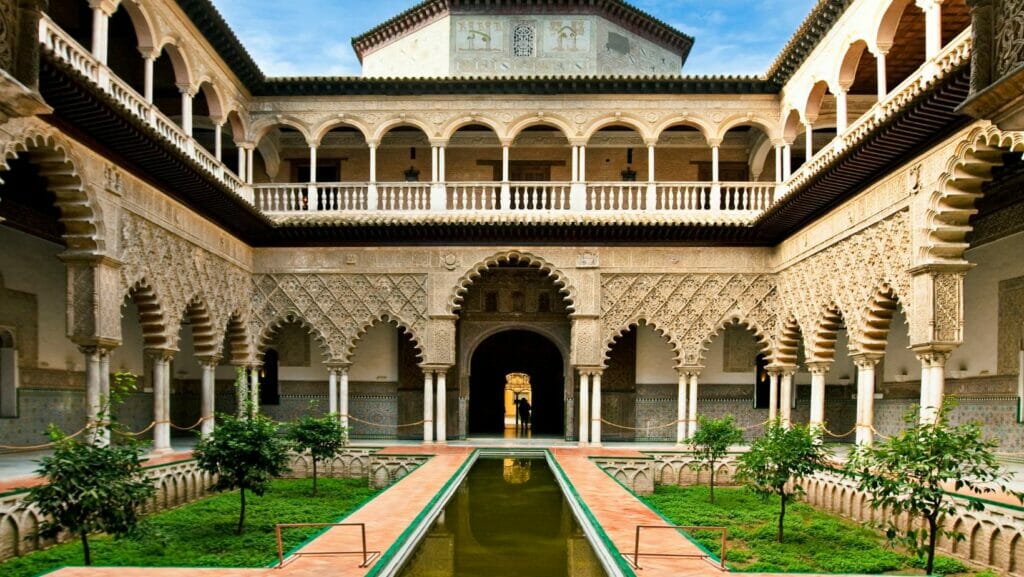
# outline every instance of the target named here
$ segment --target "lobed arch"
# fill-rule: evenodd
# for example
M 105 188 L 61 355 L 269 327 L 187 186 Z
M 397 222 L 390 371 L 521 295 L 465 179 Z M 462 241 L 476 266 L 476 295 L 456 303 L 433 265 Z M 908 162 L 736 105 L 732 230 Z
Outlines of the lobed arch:
M 576 291 L 570 282 L 566 274 L 542 258 L 527 252 L 513 250 L 496 253 L 474 264 L 457 282 L 448 299 L 447 312 L 454 315 L 461 307 L 463 298 L 470 287 L 485 271 L 505 263 L 516 262 L 523 262 L 532 267 L 537 268 L 548 275 L 559 289 L 567 310 L 571 313 L 575 310 Z
M 331 359 L 340 358 L 335 352 L 330 349 L 329 343 L 321 330 L 302 315 L 299 311 L 292 309 L 279 314 L 264 325 L 256 341 L 253 357 L 255 362 L 262 362 L 265 351 L 270 347 L 279 328 L 286 323 L 296 323 L 306 329 L 308 333 L 312 335 L 320 348 L 324 361 L 328 363 Z
M 172 346 L 168 337 L 167 317 L 164 310 L 163 302 L 147 279 L 143 278 L 134 282 L 124 295 L 122 302 L 126 302 L 129 298 L 134 302 L 138 310 L 139 319 L 143 335 L 143 347 L 147 349 L 162 349 Z
M 868 302 L 864 307 L 861 317 L 861 324 L 856 332 L 858 336 L 858 345 L 862 352 L 884 354 L 888 341 L 892 318 L 900 307 L 901 299 L 896 291 L 890 283 L 884 282 L 874 289 Z
M 282 126 L 286 126 L 294 129 L 301 133 L 307 142 L 320 142 L 313 139 L 309 129 L 299 118 L 289 115 L 275 115 L 257 119 L 250 124 L 249 129 L 250 141 L 257 144 L 273 129 Z
M 744 327 L 753 334 L 758 347 L 759 352 L 769 356 L 771 340 L 767 331 L 756 320 L 737 310 L 725 314 L 712 328 L 712 332 L 700 341 L 697 360 L 702 367 L 705 362 L 705 355 L 709 349 L 711 342 L 729 326 L 734 324 Z
M 938 178 L 937 185 L 928 199 L 924 227 L 926 237 L 920 245 L 918 257 L 920 262 L 936 262 L 963 263 L 963 255 L 968 246 L 966 236 L 970 229 L 969 218 L 976 214 L 975 201 L 981 196 L 983 185 L 992 179 L 992 168 L 1003 165 L 1003 153 L 1019 153 L 1024 155 L 1024 131 L 1003 131 L 992 125 L 976 127 L 958 144 L 944 171 Z
M 65 227 L 64 238 L 70 251 L 98 254 L 106 252 L 105 228 L 100 204 L 96 201 L 85 186 L 79 167 L 82 163 L 70 153 L 70 144 L 49 132 L 31 126 L 23 131 L 20 139 L 7 144 L 0 159 L 0 176 L 10 168 L 6 160 L 23 157 L 39 168 L 39 175 L 45 179 L 47 189 L 54 195 L 55 205 L 60 212 L 60 221 Z
M 648 317 L 639 316 L 631 319 L 617 328 L 613 329 L 612 333 L 605 336 L 602 354 L 602 362 L 606 369 L 607 363 L 610 359 L 612 350 L 618 340 L 631 330 L 635 329 L 639 330 L 641 322 L 652 329 L 660 336 L 667 340 L 672 350 L 675 363 L 677 367 L 684 366 L 684 360 L 681 347 L 665 327 L 656 321 L 646 318 Z
M 157 54 L 166 53 L 172 65 L 175 75 L 175 84 L 182 85 L 194 86 L 192 79 L 193 75 L 192 67 L 189 62 L 184 51 L 178 46 L 179 40 L 173 37 L 164 37 L 157 48 Z
M 441 138 L 446 141 L 450 140 L 459 130 L 468 126 L 477 125 L 489 127 L 495 134 L 500 142 L 505 140 L 505 127 L 497 122 L 487 117 L 470 114 L 472 115 L 458 117 L 446 124 L 439 132 Z
M 367 332 L 373 327 L 377 325 L 384 325 L 388 324 L 394 326 L 408 335 L 413 347 L 416 351 L 416 356 L 422 359 L 425 357 L 425 351 L 422 342 L 422 337 L 416 332 L 411 324 L 404 321 L 396 315 L 385 313 L 381 313 L 359 324 L 359 327 L 346 345 L 346 349 L 342 361 L 350 363 L 358 346 Z
M 431 127 L 426 122 L 414 117 L 406 117 L 402 118 L 394 118 L 386 121 L 377 126 L 371 137 L 366 140 L 379 143 L 387 133 L 394 129 L 402 126 L 413 127 L 422 131 L 429 141 L 434 135 L 431 131 Z
M 507 131 L 506 136 L 509 142 L 513 142 L 518 135 L 526 129 L 533 126 L 550 126 L 558 129 L 567 140 L 571 138 L 574 132 L 569 123 L 559 117 L 545 114 L 541 116 L 535 115 L 524 117 L 514 121 Z
M 773 351 L 767 356 L 766 360 L 771 364 L 786 366 L 796 366 L 797 362 L 799 349 L 805 334 L 795 316 L 789 316 L 786 321 L 782 323 L 779 337 Z
M 596 133 L 605 128 L 613 126 L 623 126 L 633 128 L 644 141 L 648 141 L 656 137 L 648 128 L 646 124 L 641 120 L 629 114 L 616 113 L 613 115 L 608 115 L 599 117 L 582 130 L 582 137 L 585 141 L 589 141 Z
M 846 326 L 846 316 L 838 305 L 833 300 L 821 310 L 814 322 L 813 329 L 806 335 L 805 342 L 807 362 L 815 362 L 830 363 L 835 360 L 836 345 L 838 337 L 838 332 Z M 851 346 L 854 339 L 850 338 Z
M 697 129 L 708 142 L 716 132 L 716 128 L 705 120 L 701 118 L 688 115 L 676 115 L 668 118 L 652 129 L 652 137 L 659 140 L 665 131 L 675 126 L 688 126 Z
M 199 357 L 207 357 L 215 355 L 221 344 L 217 339 L 215 328 L 216 323 L 206 302 L 201 296 L 196 295 L 189 300 L 176 323 L 177 327 L 171 326 L 168 331 L 171 337 L 171 348 L 177 348 L 180 340 L 181 318 L 188 318 L 192 330 L 194 356 Z
M 324 137 L 332 130 L 336 128 L 343 127 L 353 128 L 362 134 L 364 140 L 370 141 L 371 130 L 369 126 L 355 119 L 346 116 L 328 120 L 320 125 L 312 131 L 312 142 L 319 145 Z
M 249 333 L 247 318 L 240 309 L 231 313 L 216 338 L 219 347 L 214 353 L 220 357 L 230 353 L 230 364 L 238 366 L 251 364 L 254 359 L 251 337 Z M 223 350 L 223 345 L 226 340 L 229 351 Z

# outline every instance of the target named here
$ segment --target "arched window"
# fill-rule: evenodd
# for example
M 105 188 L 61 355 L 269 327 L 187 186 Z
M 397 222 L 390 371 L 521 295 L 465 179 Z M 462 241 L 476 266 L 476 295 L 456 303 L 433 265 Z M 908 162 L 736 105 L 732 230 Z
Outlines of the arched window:
M 517 24 L 513 29 L 512 48 L 514 57 L 529 57 L 534 55 L 535 33 L 534 27 L 529 24 Z
M 17 353 L 13 331 L 5 328 L 0 328 L 0 417 L 8 418 L 17 417 L 17 383 L 18 379 L 17 362 Z

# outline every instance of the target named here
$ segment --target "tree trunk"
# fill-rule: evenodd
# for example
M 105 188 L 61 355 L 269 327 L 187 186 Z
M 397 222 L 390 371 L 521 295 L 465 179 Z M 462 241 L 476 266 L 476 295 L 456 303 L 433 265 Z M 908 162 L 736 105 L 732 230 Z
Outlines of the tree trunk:
M 929 527 L 929 537 L 927 553 L 927 559 L 925 573 L 929 575 L 932 574 L 935 554 L 937 535 L 937 514 L 927 517 Z
M 84 563 L 87 567 L 91 565 L 91 555 L 89 545 L 87 532 L 81 530 L 80 537 L 82 545 L 84 559 Z
M 709 480 L 710 500 L 712 504 L 714 503 L 715 471 L 715 462 L 711 460 L 710 465 L 710 476 Z
M 780 513 L 778 518 L 777 541 L 779 544 L 783 543 L 784 535 L 784 518 L 786 510 L 787 495 L 783 492 L 780 493 L 781 503 Z
M 246 501 L 245 495 L 245 491 L 244 487 L 240 489 L 241 506 L 240 509 L 240 515 L 238 525 L 236 532 L 237 536 L 242 534 L 245 519 Z
M 317 459 L 314 457 L 312 460 L 312 471 L 313 475 L 312 477 L 313 481 L 312 486 L 312 495 L 315 496 L 317 495 Z

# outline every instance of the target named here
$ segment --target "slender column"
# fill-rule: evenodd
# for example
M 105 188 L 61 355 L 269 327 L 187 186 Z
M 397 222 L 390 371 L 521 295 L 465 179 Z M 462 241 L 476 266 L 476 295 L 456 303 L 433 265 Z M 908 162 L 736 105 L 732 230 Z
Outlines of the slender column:
M 783 149 L 783 180 L 788 180 L 792 173 L 792 147 L 790 143 L 786 143 Z
M 774 148 L 775 158 L 775 182 L 778 183 L 783 180 L 783 169 L 782 162 L 784 145 L 780 144 L 775 144 Z
M 809 160 L 813 157 L 813 125 L 809 122 L 805 124 L 805 139 L 806 159 Z
M 778 417 L 779 395 L 779 372 L 776 370 L 768 370 L 769 380 L 769 407 L 768 420 L 773 422 Z
M 334 414 L 338 412 L 338 395 L 337 370 L 332 367 L 328 367 L 328 412 Z
M 719 182 L 719 152 L 720 144 L 713 144 L 711 148 L 712 152 L 712 182 Z
M 439 182 L 439 153 L 438 146 L 432 145 L 431 148 L 431 182 Z
M 836 126 L 837 134 L 840 135 L 846 131 L 848 124 L 847 97 L 848 87 L 841 87 L 836 95 L 836 112 L 837 116 L 836 121 Z
M 655 183 L 655 146 L 652 142 L 652 144 L 648 144 L 648 177 L 647 179 L 649 183 Z
M 688 434 L 691 439 L 698 428 L 697 410 L 698 392 L 698 373 L 694 372 L 690 374 L 689 393 L 689 401 Z
M 446 442 L 446 422 L 447 410 L 446 405 L 447 395 L 446 374 L 446 370 L 437 370 L 436 375 L 437 397 L 436 401 L 437 405 L 437 414 L 436 418 L 437 424 L 437 442 Z
M 941 1 L 932 1 L 924 7 L 925 16 L 926 36 L 926 60 L 932 60 L 937 56 L 942 47 L 941 28 Z
M 236 143 L 237 149 L 237 162 L 238 166 L 237 171 L 237 175 L 241 180 L 246 180 L 247 176 L 246 165 L 246 150 L 242 147 Z
M 793 399 L 793 378 L 794 372 L 792 368 L 781 371 L 780 386 L 779 411 L 781 419 L 783 425 L 787 427 L 791 426 L 791 419 Z
M 100 354 L 99 350 L 95 347 L 90 346 L 88 347 L 80 347 L 80 351 L 85 356 L 86 418 L 86 423 L 96 423 L 100 416 L 101 407 Z M 99 434 L 97 429 L 94 436 L 90 439 L 94 443 L 98 441 Z
M 507 183 L 510 179 L 510 145 L 506 144 L 502 144 L 502 182 Z
M 219 122 L 215 124 L 215 130 L 214 134 L 215 140 L 215 157 L 219 162 L 222 161 L 223 145 L 222 138 L 223 126 L 223 122 Z
M 201 391 L 200 414 L 202 421 L 200 427 L 201 435 L 205 437 L 211 434 L 214 429 L 215 395 L 215 371 L 220 359 L 216 357 L 212 357 L 199 360 L 202 371 Z
M 920 422 L 923 424 L 935 422 L 944 394 L 944 368 L 950 352 L 946 351 L 924 350 L 917 355 L 922 364 L 922 373 L 920 399 Z
M 310 164 L 309 175 L 309 183 L 317 183 L 317 145 L 314 143 L 309 143 L 309 160 Z M 373 154 L 371 150 L 371 174 L 372 176 L 374 163 L 373 160 Z
M 369 146 L 369 183 L 377 183 L 377 144 L 372 142 Z
M 686 420 L 688 416 L 687 399 L 688 374 L 680 373 L 678 379 L 677 404 L 677 444 L 683 444 L 687 437 L 687 424 Z
M 602 416 L 601 409 L 601 372 L 594 372 L 592 376 L 592 387 L 591 434 L 590 439 L 591 445 L 595 445 L 599 446 L 601 443 L 601 420 Z
M 445 182 L 446 178 L 446 150 L 445 146 L 438 146 L 438 182 Z
M 253 366 L 249 369 L 250 383 L 249 397 L 251 401 L 251 414 L 254 415 L 259 413 L 260 408 L 259 373 L 260 367 L 256 366 Z
M 172 357 L 170 351 L 158 350 L 153 353 L 153 419 L 155 423 L 153 431 L 153 452 L 167 452 L 171 451 L 170 440 L 169 403 L 170 392 L 169 390 L 170 364 Z
M 433 433 L 434 424 L 433 409 L 434 402 L 433 395 L 433 390 L 434 386 L 433 379 L 433 372 L 425 369 L 424 375 L 423 426 L 423 442 L 433 442 L 434 438 Z
M 106 349 L 99 349 L 100 375 L 100 393 L 101 407 L 105 408 L 105 417 L 103 427 L 99 434 L 100 440 L 104 445 L 109 445 L 111 439 L 110 422 L 112 409 L 110 391 L 110 351 Z
M 883 101 L 888 94 L 887 79 L 886 57 L 888 50 L 888 46 L 884 50 L 880 49 L 875 55 L 876 59 L 876 64 L 877 74 L 876 78 L 877 90 L 877 97 L 879 102 Z
M 588 441 L 589 423 L 589 373 L 579 370 L 580 383 L 579 406 L 579 443 L 584 446 Z
M 854 358 L 854 362 L 858 369 L 857 392 L 857 405 L 856 444 L 870 446 L 873 442 L 874 391 L 875 385 L 875 366 L 881 357 L 875 356 L 859 355 Z
M 931 390 L 929 384 L 931 373 L 931 366 L 930 368 L 931 356 L 929 353 L 920 353 L 916 355 L 921 364 L 920 394 L 919 401 L 919 415 L 920 423 L 923 424 L 933 421 L 934 409 L 931 402 Z
M 246 169 L 246 183 L 252 185 L 254 178 L 253 179 L 254 171 L 254 148 L 251 144 L 246 150 L 246 159 L 245 163 Z
M 109 17 L 98 3 L 89 2 L 93 4 L 92 46 L 92 55 L 102 64 L 106 65 L 108 58 L 108 31 Z
M 193 136 L 193 115 L 192 111 L 193 97 L 195 94 L 194 90 L 187 84 L 179 84 L 178 87 L 181 93 L 181 105 L 182 113 L 181 126 L 183 131 L 189 136 Z
M 245 418 L 247 414 L 247 409 L 249 394 L 248 381 L 248 373 L 245 367 L 236 366 L 235 397 L 236 395 L 236 410 L 238 418 Z M 237 371 L 242 371 L 245 375 L 240 383 L 237 377 Z
M 578 145 L 571 145 L 571 181 L 574 183 L 579 182 L 579 170 L 578 157 L 579 149 Z
M 825 419 L 825 395 L 826 385 L 825 376 L 829 369 L 829 363 L 817 362 L 810 362 L 807 366 L 811 374 L 811 390 L 810 413 L 809 423 L 812 427 L 823 427 Z
M 345 435 L 348 436 L 349 418 L 349 381 L 348 366 L 337 369 L 340 376 L 339 383 L 338 411 L 341 425 L 345 430 Z
M 153 104 L 154 63 L 155 65 L 156 54 L 148 54 L 144 54 L 144 97 L 147 103 Z
M 586 145 L 579 145 L 579 182 L 587 182 L 586 165 Z

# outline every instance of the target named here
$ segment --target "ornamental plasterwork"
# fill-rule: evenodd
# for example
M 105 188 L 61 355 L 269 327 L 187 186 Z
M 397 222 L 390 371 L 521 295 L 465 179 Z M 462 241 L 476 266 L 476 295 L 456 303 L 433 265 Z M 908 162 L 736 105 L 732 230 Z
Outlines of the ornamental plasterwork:
M 426 274 L 284 274 L 257 274 L 252 277 L 251 305 L 253 313 L 251 324 L 252 334 L 260 336 L 262 345 L 272 337 L 274 328 L 286 320 L 295 320 L 304 324 L 314 333 L 329 360 L 344 361 L 348 359 L 361 334 L 375 322 L 382 319 L 394 322 L 411 333 L 413 340 L 419 347 L 423 346 L 422 334 L 427 321 L 426 312 Z
M 622 273 L 601 275 L 602 338 L 607 348 L 612 345 L 613 339 L 639 320 L 643 320 L 667 337 L 671 345 L 677 352 L 677 362 L 681 365 L 700 365 L 708 342 L 723 326 L 734 320 L 749 325 L 760 341 L 767 341 L 775 331 L 778 308 L 775 281 L 771 275 L 759 274 L 631 274 Z
M 209 314 L 216 342 L 221 343 L 228 320 L 233 313 L 244 317 L 248 309 L 247 295 L 239 288 L 247 286 L 249 273 L 218 256 L 187 241 L 165 229 L 145 220 L 130 212 L 124 211 L 121 222 L 121 278 L 120 295 L 126 295 L 137 283 L 144 282 L 156 292 L 166 319 L 166 342 L 171 349 L 177 346 L 182 318 L 189 304 L 196 301 L 201 302 Z
M 1000 15 L 996 23 L 995 46 L 994 52 L 997 56 L 996 67 L 996 78 L 1008 73 L 1024 61 L 1024 0 L 998 0 L 997 4 L 998 8 L 993 13 Z
M 909 211 L 902 211 L 781 271 L 778 275 L 780 313 L 787 318 L 795 318 L 801 330 L 810 358 L 814 351 L 813 332 L 828 310 L 835 308 L 843 316 L 850 338 L 851 347 L 857 347 L 862 340 L 870 307 L 877 292 L 886 287 L 893 290 L 908 321 L 914 322 L 915 317 L 911 299 L 911 280 L 909 271 L 911 267 L 910 220 Z

